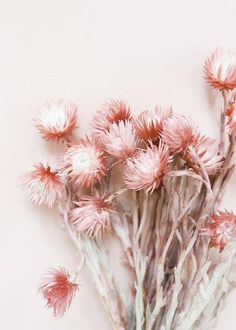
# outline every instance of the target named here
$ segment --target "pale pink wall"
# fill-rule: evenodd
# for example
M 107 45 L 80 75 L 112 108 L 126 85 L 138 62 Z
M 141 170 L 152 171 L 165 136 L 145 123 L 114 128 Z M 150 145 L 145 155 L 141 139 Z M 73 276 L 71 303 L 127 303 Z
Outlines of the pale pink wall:
M 0 223 L 0 328 L 6 330 L 65 330 L 110 330 L 109 324 L 99 302 L 97 302 L 88 274 L 81 276 L 81 291 L 68 312 L 63 318 L 54 320 L 49 312 L 44 308 L 42 299 L 36 295 L 37 280 L 43 269 L 49 266 L 64 265 L 70 268 L 75 266 L 74 250 L 57 223 L 57 216 L 55 212 L 34 207 L 17 187 L 18 176 L 35 161 L 50 159 L 52 147 L 41 141 L 31 122 L 38 104 L 45 100 L 59 96 L 71 97 L 79 104 L 80 113 L 81 132 L 85 131 L 92 116 L 101 103 L 111 98 L 123 98 L 129 102 L 134 111 L 153 108 L 157 103 L 163 105 L 172 105 L 176 111 L 194 116 L 204 132 L 215 135 L 217 122 L 216 111 L 208 108 L 213 104 L 212 97 L 202 78 L 202 62 L 215 46 L 235 47 L 236 5 L 235 0 L 185 0 L 171 1 L 151 0 L 147 1 L 129 0 L 121 0 L 117 1 L 105 0 L 94 1 L 90 0 L 39 0 L 0 0 L 0 147 L 1 162 L 0 179 Z M 236 315 L 236 293 L 234 293 L 219 321 L 217 330 L 235 329 Z M 235 211 L 235 176 L 230 191 L 226 196 L 224 204 Z

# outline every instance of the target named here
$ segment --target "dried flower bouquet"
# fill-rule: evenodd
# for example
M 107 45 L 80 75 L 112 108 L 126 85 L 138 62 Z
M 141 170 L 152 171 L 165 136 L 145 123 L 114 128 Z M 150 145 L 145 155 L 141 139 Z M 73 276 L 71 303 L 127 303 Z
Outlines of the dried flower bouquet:
M 196 124 L 190 119 L 171 110 L 158 107 L 153 112 L 145 111 L 138 115 L 132 115 L 129 107 L 123 102 L 117 100 L 106 104 L 94 117 L 89 135 L 83 138 L 76 137 L 77 121 L 77 108 L 74 103 L 61 100 L 46 103 L 39 112 L 34 124 L 45 140 L 65 143 L 65 152 L 61 157 L 56 168 L 40 163 L 24 176 L 22 184 L 36 205 L 57 206 L 64 227 L 79 254 L 78 268 L 71 273 L 63 268 L 51 268 L 42 279 L 40 291 L 55 315 L 60 316 L 67 310 L 74 295 L 78 292 L 80 273 L 86 265 L 91 272 L 95 286 L 114 329 L 156 329 L 167 330 L 208 329 L 214 326 L 216 317 L 226 296 L 236 284 L 236 279 L 232 276 L 236 252 L 236 215 L 230 212 L 219 210 L 221 199 L 234 170 L 233 156 L 236 133 L 236 52 L 217 49 L 206 61 L 203 68 L 206 81 L 222 95 L 221 125 L 219 142 L 202 134 Z M 124 263 L 130 273 L 127 291 L 121 289 L 110 267 L 106 244 L 108 236 L 116 235 L 120 240 Z

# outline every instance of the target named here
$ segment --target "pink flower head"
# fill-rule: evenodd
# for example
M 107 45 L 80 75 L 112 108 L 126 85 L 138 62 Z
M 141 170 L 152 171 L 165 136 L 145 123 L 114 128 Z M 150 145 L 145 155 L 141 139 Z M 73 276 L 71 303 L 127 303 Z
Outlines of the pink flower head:
M 122 121 L 124 122 L 130 120 L 131 118 L 131 114 L 130 107 L 126 105 L 123 101 L 115 100 L 112 101 L 104 105 L 103 109 L 99 110 L 95 116 L 94 117 L 92 124 L 93 129 L 95 134 L 100 133 L 106 130 L 109 130 L 111 124 L 115 123 L 117 124 Z
M 155 112 L 145 111 L 141 112 L 136 118 L 133 119 L 133 123 L 137 136 L 142 140 L 146 142 L 149 141 L 156 141 L 159 137 L 161 126 L 159 117 L 157 117 Z
M 47 300 L 47 307 L 52 308 L 55 316 L 62 316 L 69 307 L 73 298 L 75 294 L 78 289 L 78 284 L 74 283 L 70 278 L 68 271 L 63 268 L 58 269 L 49 269 L 47 272 L 45 277 L 41 280 L 41 284 L 39 289 L 41 294 L 42 294 L 43 298 Z
M 111 125 L 109 130 L 102 133 L 100 137 L 101 144 L 104 146 L 104 150 L 109 154 L 119 159 L 125 159 L 129 157 L 133 156 L 136 151 L 138 143 L 138 140 L 136 136 L 131 122 L 124 122 L 122 121 L 117 124 L 115 122 Z
M 236 216 L 232 213 L 225 211 L 226 212 L 219 211 L 218 214 L 214 214 L 210 223 L 209 223 L 201 230 L 201 234 L 204 235 L 208 236 L 210 239 L 210 243 L 211 247 L 215 247 L 222 251 L 227 243 L 231 241 L 232 239 L 236 239 Z
M 164 125 L 163 129 L 162 138 L 164 142 L 168 145 L 171 152 L 176 153 L 185 152 L 189 146 L 197 142 L 199 137 L 199 131 L 196 125 L 192 123 L 190 119 L 180 115 L 175 114 L 167 119 Z
M 103 234 L 111 229 L 111 213 L 115 211 L 113 211 L 113 206 L 112 202 L 104 197 L 96 196 L 84 196 L 77 204 L 78 206 L 74 209 L 71 212 L 70 220 L 72 221 L 76 229 L 80 233 L 86 233 L 90 236 L 95 237 Z
M 79 139 L 76 143 L 71 145 L 71 146 L 66 153 L 64 159 L 64 168 L 68 173 L 70 178 L 75 184 L 80 186 L 89 187 L 96 183 L 101 181 L 102 177 L 104 177 L 106 171 L 105 160 L 104 154 L 101 148 L 96 141 L 92 138 L 87 137 L 84 139 Z
M 160 134 L 162 131 L 163 126 L 164 122 L 167 118 L 171 116 L 172 112 L 171 108 L 163 111 L 160 107 L 156 107 L 154 111 L 152 112 L 148 111 L 144 111 L 139 115 L 135 118 L 133 119 L 133 123 L 137 136 L 142 140 L 146 142 L 151 141 L 155 142 L 160 136 Z
M 218 149 L 217 145 L 216 140 L 213 139 L 209 137 L 204 136 L 200 136 L 195 145 L 193 146 L 197 155 L 205 167 L 206 171 L 207 171 L 208 175 L 213 175 L 217 173 L 221 167 L 223 163 L 222 160 L 222 156 L 218 154 Z M 191 157 L 191 154 L 187 152 L 185 156 L 185 159 L 192 168 L 197 172 L 199 172 L 199 165 L 195 163 L 197 162 Z
M 229 102 L 225 113 L 228 118 L 227 124 L 231 135 L 235 138 L 236 138 L 236 92 L 231 98 Z
M 54 102 L 48 102 L 42 106 L 37 118 L 35 120 L 35 125 L 38 130 L 42 135 L 45 140 L 50 141 L 57 141 L 55 142 L 64 141 L 70 141 L 73 135 L 73 133 L 76 127 L 77 115 L 77 109 L 76 105 L 71 102 L 67 102 L 62 99 L 60 99 Z
M 64 186 L 63 182 L 62 177 L 57 171 L 52 171 L 49 165 L 45 166 L 41 163 L 35 166 L 35 169 L 29 172 L 24 175 L 22 184 L 22 188 L 26 190 L 30 196 L 31 200 L 37 205 L 43 204 L 51 208 L 60 198 L 61 200 L 64 190 Z
M 236 52 L 232 50 L 226 50 L 226 51 L 221 48 L 217 48 L 206 61 L 203 69 L 205 76 L 206 81 L 214 88 L 222 90 L 233 90 L 236 86 Z
M 164 143 L 160 142 L 159 146 L 151 145 L 149 148 L 148 146 L 146 151 L 140 151 L 137 155 L 130 159 L 128 159 L 124 169 L 124 179 L 126 184 L 129 189 L 137 190 L 141 190 L 143 189 L 147 192 L 152 192 L 159 187 L 162 178 L 168 170 L 168 164 L 171 160 L 168 147 Z

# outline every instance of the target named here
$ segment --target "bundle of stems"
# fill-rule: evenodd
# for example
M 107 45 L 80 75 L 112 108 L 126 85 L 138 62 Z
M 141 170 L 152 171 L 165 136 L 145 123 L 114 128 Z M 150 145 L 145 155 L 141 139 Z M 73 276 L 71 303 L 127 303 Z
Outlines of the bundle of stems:
M 229 292 L 234 288 L 236 281 L 233 276 L 236 252 L 236 216 L 231 212 L 219 210 L 222 198 L 235 167 L 233 159 L 236 133 L 236 124 L 234 117 L 236 111 L 236 58 L 231 51 L 224 53 L 222 49 L 217 49 L 206 62 L 204 67 L 205 77 L 210 85 L 219 90 L 223 100 L 220 116 L 220 142 L 200 134 L 198 127 L 188 118 L 174 113 L 171 108 L 163 110 L 159 106 L 152 112 L 144 111 L 138 116 L 132 116 L 129 107 L 122 101 L 111 101 L 94 116 L 90 137 L 75 138 L 77 110 L 76 106 L 63 100 L 46 103 L 36 121 L 36 126 L 45 139 L 66 143 L 66 151 L 56 169 L 40 164 L 25 176 L 23 184 L 36 204 L 44 204 L 50 207 L 57 206 L 64 227 L 78 254 L 78 267 L 71 276 L 64 268 L 49 270 L 47 277 L 43 279 L 40 289 L 49 307 L 53 308 L 55 316 L 63 314 L 70 304 L 73 296 L 79 287 L 80 274 L 86 266 L 90 271 L 98 294 L 110 319 L 112 327 L 117 330 L 168 330 L 209 329 L 214 327 L 217 316 Z M 118 277 L 113 274 L 107 249 L 107 237 L 114 235 L 119 239 L 123 265 L 128 269 L 127 290 L 120 288 Z M 226 56 L 235 62 L 225 65 Z

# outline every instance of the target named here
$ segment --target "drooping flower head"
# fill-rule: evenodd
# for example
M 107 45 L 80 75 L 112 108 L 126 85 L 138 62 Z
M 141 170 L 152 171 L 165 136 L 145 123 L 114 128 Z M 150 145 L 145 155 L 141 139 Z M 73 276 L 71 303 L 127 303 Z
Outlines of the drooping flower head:
M 214 247 L 219 249 L 219 251 L 222 251 L 227 243 L 228 243 L 233 240 L 231 239 L 236 239 L 236 217 L 233 213 L 225 211 L 226 212 L 219 211 L 218 214 L 214 214 L 210 223 L 209 223 L 201 230 L 201 234 L 209 237 L 210 239 L 210 243 L 211 247 Z
M 111 124 L 115 123 L 117 124 L 122 121 L 124 122 L 130 120 L 131 118 L 131 114 L 130 107 L 126 105 L 123 101 L 115 100 L 112 101 L 107 103 L 106 103 L 102 109 L 97 111 L 97 112 L 92 122 L 93 131 L 95 135 L 105 131 L 109 130 Z
M 137 155 L 132 158 L 128 159 L 127 163 L 124 168 L 124 179 L 125 183 L 129 189 L 137 190 L 141 190 L 143 189 L 147 192 L 152 192 L 159 187 L 162 179 L 168 169 L 168 164 L 171 160 L 168 147 L 164 143 L 160 142 L 158 147 L 154 145 L 148 146 L 146 151 L 140 151 Z
M 133 156 L 136 151 L 138 143 L 138 140 L 131 122 L 127 121 L 127 122 L 120 121 L 118 124 L 114 123 L 110 126 L 110 129 L 102 133 L 100 137 L 101 144 L 103 145 L 105 151 L 109 154 L 118 159 L 125 159 L 129 157 Z
M 89 236 L 94 237 L 102 235 L 111 229 L 111 213 L 115 211 L 113 211 L 113 203 L 108 199 L 103 196 L 96 195 L 94 196 L 87 196 L 83 197 L 80 201 L 76 203 L 77 207 L 72 210 L 71 213 L 70 220 L 74 225 L 76 229 L 79 233 L 87 233 Z
M 100 181 L 105 174 L 106 170 L 105 159 L 104 154 L 101 148 L 94 138 L 87 137 L 84 139 L 80 139 L 69 148 L 66 153 L 64 159 L 64 163 L 63 167 L 68 173 L 69 177 L 76 185 L 84 187 L 89 187 Z
M 77 122 L 77 108 L 75 104 L 71 102 L 63 100 L 64 99 L 60 99 L 54 102 L 52 101 L 44 104 L 39 112 L 38 116 L 35 120 L 35 125 L 38 130 L 42 135 L 45 140 L 50 141 L 54 141 L 58 142 L 62 141 L 70 141 L 73 135 Z
M 184 116 L 178 115 L 175 114 L 167 119 L 164 125 L 162 134 L 162 138 L 164 142 L 168 145 L 171 152 L 176 153 L 185 152 L 190 145 L 194 144 L 198 141 L 199 135 L 199 131 L 197 126 L 188 118 Z
M 214 88 L 221 90 L 233 90 L 236 86 L 236 52 L 232 50 L 224 50 L 221 48 L 217 48 L 206 61 L 203 69 L 206 81 Z
M 35 169 L 27 173 L 23 177 L 22 183 L 21 185 L 23 189 L 27 191 L 31 199 L 37 206 L 42 204 L 51 207 L 60 199 L 61 199 L 64 191 L 64 186 L 62 176 L 56 171 L 52 171 L 50 166 L 45 166 L 41 163 L 37 164 L 39 165 L 35 165 Z
M 147 110 L 142 112 L 135 118 L 133 118 L 133 125 L 135 129 L 137 135 L 141 140 L 145 142 L 150 141 L 154 142 L 158 140 L 162 131 L 163 126 L 163 122 L 170 116 L 172 112 L 171 108 L 164 110 L 163 111 L 160 107 L 156 107 L 154 111 L 147 111 Z
M 236 93 L 234 94 L 233 94 L 229 102 L 225 113 L 228 119 L 227 121 L 227 125 L 229 129 L 230 134 L 235 138 L 236 138 Z
M 63 268 L 57 269 L 49 269 L 44 277 L 42 278 L 39 290 L 43 297 L 47 302 L 47 307 L 53 309 L 54 316 L 62 316 L 69 307 L 73 298 L 75 294 L 78 289 L 78 284 L 71 280 L 69 272 Z
M 206 171 L 209 175 L 213 175 L 217 173 L 221 167 L 223 163 L 222 160 L 222 156 L 218 154 L 218 149 L 216 140 L 212 138 L 205 136 L 200 136 L 197 141 L 193 146 L 197 155 L 205 167 Z M 187 162 L 191 168 L 192 167 L 196 172 L 199 172 L 200 170 L 199 166 L 196 162 L 191 155 L 191 153 L 187 152 L 184 157 Z

